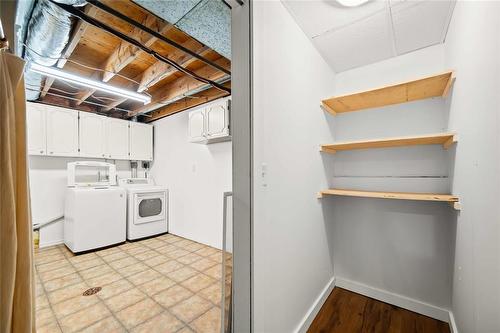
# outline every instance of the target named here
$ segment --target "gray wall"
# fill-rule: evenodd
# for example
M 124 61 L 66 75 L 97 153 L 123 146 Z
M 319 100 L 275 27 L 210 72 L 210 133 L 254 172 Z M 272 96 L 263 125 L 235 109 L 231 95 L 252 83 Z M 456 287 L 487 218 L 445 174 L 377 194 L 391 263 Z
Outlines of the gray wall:
M 453 310 L 460 332 L 495 333 L 500 331 L 500 184 L 500 146 L 499 142 L 500 70 L 500 3 L 484 1 L 471 2 L 461 1 L 457 3 L 446 41 L 446 65 L 457 70 L 457 80 L 452 92 L 449 124 L 450 128 L 456 129 L 460 136 L 460 141 L 456 151 L 456 161 L 451 173 L 454 175 L 452 185 L 454 193 L 460 196 L 463 207 L 457 221 L 457 226 L 453 289 Z
M 324 212 L 321 202 L 315 197 L 318 191 L 328 185 L 319 148 L 319 143 L 331 141 L 332 137 L 328 122 L 319 106 L 319 101 L 333 91 L 334 74 L 309 41 L 280 2 L 260 2 L 256 1 L 253 10 L 254 140 L 254 289 L 254 332 L 290 333 L 297 329 L 333 276 L 332 246 L 333 240 L 330 218 L 325 218 L 329 211 Z M 262 164 L 267 167 L 266 176 L 262 177 Z
M 333 249 L 336 277 L 407 297 L 442 308 L 449 308 L 451 304 L 451 291 L 453 252 L 453 244 L 455 236 L 456 214 L 452 208 L 444 203 L 332 197 L 325 199 L 325 203 L 333 206 L 334 215 L 328 222 L 332 224 L 334 237 Z M 408 147 L 351 151 L 336 153 L 328 165 L 328 173 L 334 175 L 330 182 L 334 187 L 387 191 L 428 192 L 446 193 L 450 192 L 449 170 L 454 164 L 454 147 L 447 151 L 441 146 Z M 440 98 L 436 98 L 375 109 L 337 115 L 331 129 L 337 141 L 437 133 L 447 131 L 449 112 L 446 101 Z M 439 45 L 402 56 L 337 74 L 335 94 L 342 94 L 385 85 L 444 71 L 444 47 Z

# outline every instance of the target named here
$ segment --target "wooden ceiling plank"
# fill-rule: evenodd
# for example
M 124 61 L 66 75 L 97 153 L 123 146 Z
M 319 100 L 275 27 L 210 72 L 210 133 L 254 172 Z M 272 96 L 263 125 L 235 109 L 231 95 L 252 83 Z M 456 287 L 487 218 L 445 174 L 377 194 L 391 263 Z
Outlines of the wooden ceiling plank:
M 141 51 L 139 48 L 127 42 L 122 40 L 105 62 L 104 67 L 105 71 L 102 78 L 102 81 L 107 82 L 117 73 L 137 58 Z M 174 27 L 170 24 L 150 14 L 148 14 L 141 23 L 142 24 L 162 34 L 164 34 Z M 157 39 L 146 32 L 136 27 L 135 26 L 130 35 L 130 37 L 134 38 L 147 47 L 150 47 Z
M 161 61 L 157 61 L 157 62 L 144 71 L 137 91 L 141 92 L 154 85 L 160 81 L 168 77 L 178 70 L 174 67 Z M 185 67 L 197 59 L 190 55 L 179 50 L 177 50 L 169 55 L 169 59 L 173 60 L 183 67 Z M 192 50 L 196 53 L 203 56 L 210 50 L 207 46 L 202 45 L 194 39 L 191 39 L 181 45 Z
M 116 96 L 116 97 L 115 101 L 108 102 L 106 106 L 101 108 L 101 111 L 108 111 L 127 101 L 129 99 L 122 97 Z M 130 82 L 122 88 L 127 89 L 133 90 L 136 89 L 136 85 L 134 82 Z M 138 74 L 133 80 L 137 82 L 139 82 L 142 76 L 142 73 Z
M 75 96 L 78 100 L 79 101 L 75 101 L 75 105 L 80 105 L 88 98 L 95 93 L 96 89 L 86 89 L 84 90 L 80 90 Z
M 137 47 L 129 43 L 122 40 L 109 57 L 107 58 L 102 67 L 105 70 L 102 75 L 102 80 L 105 82 L 109 81 L 112 77 L 135 59 L 142 51 Z M 142 22 L 142 23 L 162 34 L 168 32 L 174 26 L 152 15 L 148 14 Z M 149 47 L 158 39 L 156 37 L 152 37 L 147 33 L 137 28 L 134 28 L 131 33 L 131 37 L 139 41 Z M 78 101 L 74 104 L 79 105 L 88 98 L 95 92 L 95 89 L 86 88 L 79 91 L 77 95 Z M 107 111 L 127 100 L 117 96 L 117 102 L 111 102 L 116 104 L 107 109 Z M 101 76 L 101 72 L 95 72 L 90 79 L 99 79 Z
M 186 75 L 175 80 L 166 87 L 153 95 L 151 103 L 145 105 L 138 108 L 130 113 L 131 116 L 148 111 L 160 106 L 164 102 L 180 96 L 190 91 L 207 84 L 190 76 Z M 196 74 L 207 79 L 214 81 L 223 78 L 226 74 L 208 65 L 206 65 L 195 71 Z M 229 63 L 228 59 L 222 57 L 215 61 L 215 62 L 222 66 Z
M 229 94 L 216 88 L 211 88 L 196 95 L 197 98 L 188 98 L 184 99 L 184 103 L 174 103 L 158 109 L 149 114 L 152 116 L 145 120 L 147 122 L 151 122 L 170 115 L 177 113 L 214 100 L 223 97 L 228 96 Z M 231 83 L 227 82 L 223 86 L 230 87 Z
M 82 20 L 79 20 L 76 25 L 72 35 L 63 52 L 60 59 L 56 62 L 56 67 L 63 68 L 67 61 L 67 60 L 71 55 L 89 26 L 87 23 Z M 54 78 L 50 77 L 46 77 L 43 88 L 41 92 L 40 97 L 45 97 L 47 93 L 50 89 L 55 80 Z M 95 6 L 88 5 L 85 9 L 86 14 L 92 17 L 96 14 L 97 10 Z
M 163 62 L 159 61 L 151 66 L 144 72 L 137 76 L 133 81 L 140 81 L 142 85 L 146 80 L 148 81 L 146 89 L 161 81 L 167 78 L 174 73 L 177 72 L 177 69 Z M 108 111 L 126 101 L 126 98 L 117 98 L 117 100 L 110 102 L 107 106 L 102 108 L 102 111 Z M 185 67 L 197 59 L 189 55 L 185 56 L 181 54 L 182 61 L 179 62 L 179 65 Z M 199 48 L 195 50 L 199 55 L 204 55 L 212 50 L 205 46 L 199 46 Z M 195 43 L 200 44 L 193 39 L 190 40 L 182 45 L 187 47 L 188 42 L 190 44 Z M 134 89 L 134 83 L 130 83 L 124 88 L 129 89 Z M 145 90 L 140 88 L 136 91 L 141 92 Z M 144 80 L 145 75 L 151 78 Z M 174 61 L 178 61 L 177 59 L 173 59 Z
M 128 100 L 127 98 L 119 97 L 117 96 L 116 100 L 111 102 L 107 103 L 105 107 L 102 107 L 101 111 L 108 111 L 116 107 L 122 103 L 123 103 Z
M 44 81 L 44 84 L 40 93 L 40 98 L 45 98 L 47 94 L 55 80 L 53 77 L 51 77 L 47 76 Z
M 74 106 L 71 100 L 68 99 L 60 96 L 56 96 L 49 94 L 48 94 L 42 103 L 46 104 L 59 106 L 69 108 L 73 108 Z M 93 106 L 85 104 L 78 107 L 78 110 L 81 111 L 93 112 L 97 112 L 97 108 Z

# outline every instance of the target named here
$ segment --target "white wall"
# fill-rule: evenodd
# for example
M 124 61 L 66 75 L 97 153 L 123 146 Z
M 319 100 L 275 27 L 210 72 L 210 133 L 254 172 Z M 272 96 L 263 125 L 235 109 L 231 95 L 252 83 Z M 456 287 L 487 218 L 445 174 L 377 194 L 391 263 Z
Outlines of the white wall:
M 253 262 L 254 332 L 288 333 L 295 331 L 333 277 L 332 244 L 333 235 L 329 219 L 325 217 L 331 215 L 330 207 L 322 205 L 316 197 L 318 191 L 328 185 L 319 148 L 319 143 L 331 141 L 332 137 L 329 127 L 330 118 L 319 107 L 319 101 L 333 92 L 334 74 L 280 2 L 256 1 L 253 5 L 253 49 L 254 173 Z M 267 175 L 264 180 L 261 175 L 263 164 L 267 165 Z
M 29 163 L 30 191 L 31 200 L 32 216 L 33 223 L 39 223 L 60 216 L 64 214 L 64 201 L 67 182 L 67 163 L 75 161 L 94 160 L 94 159 L 56 157 L 37 156 L 29 156 Z M 63 243 L 63 222 L 62 220 L 41 228 L 40 233 L 40 247 Z M 118 177 L 131 177 L 129 161 L 119 161 L 109 160 L 108 162 L 116 164 Z M 140 177 L 144 174 L 139 172 Z
M 443 308 L 449 308 L 451 304 L 451 285 L 456 213 L 447 204 L 439 203 L 332 197 L 325 200 L 334 207 L 334 216 L 330 223 L 334 224 L 334 256 L 336 277 L 362 284 Z M 334 187 L 372 190 L 450 193 L 449 169 L 453 166 L 454 147 L 447 151 L 440 146 L 421 146 L 342 152 L 335 154 L 332 165 L 333 175 L 331 182 Z M 437 98 L 370 110 L 360 111 L 336 116 L 333 131 L 336 140 L 350 140 L 444 132 L 448 130 L 448 111 L 445 99 Z M 373 88 L 445 71 L 443 44 L 405 55 L 337 74 L 335 94 L 341 94 Z
M 184 237 L 219 248 L 222 247 L 223 193 L 231 190 L 232 154 L 232 142 L 225 142 L 206 145 L 192 143 L 188 142 L 188 112 L 182 112 L 154 122 L 154 133 L 155 150 L 151 173 L 157 184 L 166 186 L 169 190 L 169 232 Z
M 457 78 L 450 101 L 450 127 L 459 133 L 460 141 L 457 147 L 453 181 L 453 191 L 460 196 L 463 207 L 457 221 L 456 249 L 455 253 L 452 309 L 460 332 L 494 333 L 500 331 L 500 198 L 499 116 L 500 108 L 500 2 L 478 1 L 474 2 L 458 1 L 445 44 L 447 66 L 457 70 Z

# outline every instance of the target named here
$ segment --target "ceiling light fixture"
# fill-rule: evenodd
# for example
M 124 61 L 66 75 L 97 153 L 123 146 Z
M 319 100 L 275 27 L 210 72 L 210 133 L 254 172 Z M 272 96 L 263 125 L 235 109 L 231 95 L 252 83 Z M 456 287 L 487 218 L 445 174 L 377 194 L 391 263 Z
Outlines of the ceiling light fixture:
M 68 82 L 98 90 L 123 97 L 141 102 L 147 104 L 151 102 L 151 97 L 146 95 L 135 92 L 117 87 L 98 81 L 93 80 L 52 67 L 45 66 L 35 63 L 31 63 L 29 69 L 40 74 L 63 80 Z
M 336 0 L 339 4 L 345 7 L 357 7 L 362 5 L 370 1 L 371 0 Z

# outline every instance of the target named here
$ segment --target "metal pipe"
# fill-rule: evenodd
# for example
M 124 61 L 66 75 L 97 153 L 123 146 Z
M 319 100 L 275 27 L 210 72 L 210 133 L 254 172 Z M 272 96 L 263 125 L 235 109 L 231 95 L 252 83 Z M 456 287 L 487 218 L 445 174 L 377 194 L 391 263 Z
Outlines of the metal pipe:
M 136 161 L 130 161 L 131 171 L 131 177 L 133 178 L 137 178 L 137 176 L 138 162 Z
M 167 106 L 187 97 L 189 97 L 201 92 L 205 91 L 211 88 L 211 86 L 209 85 L 205 85 L 189 91 L 185 93 L 166 101 L 157 104 L 162 104 L 159 107 L 139 113 L 136 115 L 147 116 L 148 116 L 148 112 L 149 113 Z M 231 77 L 226 76 L 216 81 L 217 83 L 222 84 L 223 84 L 231 80 Z
M 87 0 L 87 2 L 96 7 L 114 16 L 119 18 L 141 30 L 144 31 L 157 38 L 186 53 L 210 66 L 219 70 L 230 76 L 231 72 L 211 61 L 198 54 L 183 46 L 153 30 L 146 26 L 141 24 L 118 11 L 112 8 L 97 0 Z
M 85 14 L 72 6 L 58 3 L 51 0 L 50 1 L 54 4 L 63 9 L 74 16 L 79 18 L 91 25 L 104 30 L 113 35 L 137 47 L 156 58 L 158 60 L 166 63 L 186 74 L 200 81 L 211 85 L 220 90 L 231 93 L 231 89 L 217 83 L 211 80 L 201 77 L 192 71 L 185 68 L 173 61 L 159 54 L 127 35 L 122 33 L 107 25 Z
M 60 214 L 62 215 L 57 216 L 40 223 L 35 223 L 33 226 L 33 230 L 39 230 L 40 228 L 57 221 L 63 218 L 64 218 L 64 214 Z

